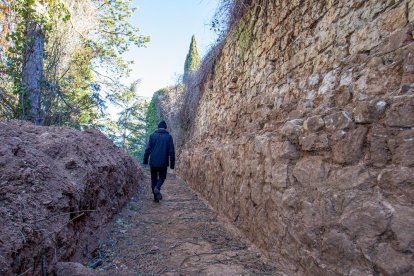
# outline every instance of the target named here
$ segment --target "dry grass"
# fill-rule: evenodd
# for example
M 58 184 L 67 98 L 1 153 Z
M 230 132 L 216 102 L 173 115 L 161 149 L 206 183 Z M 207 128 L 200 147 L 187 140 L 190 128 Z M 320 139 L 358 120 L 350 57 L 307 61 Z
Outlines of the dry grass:
M 253 5 L 253 0 L 222 0 L 219 5 L 213 17 L 212 24 L 213 29 L 219 33 L 219 39 L 225 39 L 229 32 L 233 26 L 237 25 L 240 20 L 244 15 Z
M 163 108 L 176 115 L 169 117 L 176 117 L 172 121 L 176 128 L 179 126 L 179 130 L 175 138 L 179 143 L 179 147 L 184 144 L 192 128 L 200 100 L 206 84 L 208 80 L 214 78 L 214 70 L 216 62 L 220 58 L 224 44 L 233 27 L 236 26 L 248 10 L 254 6 L 252 0 L 222 0 L 219 5 L 212 20 L 212 29 L 218 33 L 218 39 L 203 58 L 200 66 L 198 70 L 185 76 L 183 80 L 184 89 L 177 93 L 172 103 L 173 107 Z
M 191 127 L 194 118 L 197 111 L 199 101 L 202 95 L 204 85 L 208 79 L 214 72 L 214 67 L 217 60 L 220 57 L 223 44 L 223 42 L 220 42 L 213 46 L 203 59 L 199 69 L 197 71 L 190 74 L 184 79 L 184 91 L 181 96 L 181 107 L 179 111 L 180 122 L 184 129 L 188 131 Z
M 225 40 L 233 26 L 236 26 L 244 15 L 253 5 L 251 0 L 222 0 L 216 11 L 212 21 L 212 28 L 218 33 L 219 37 L 216 43 L 211 48 L 202 60 L 200 67 L 197 71 L 190 74 L 183 79 L 184 89 L 180 96 L 178 112 L 179 116 L 179 120 L 181 125 L 185 131 L 189 131 L 191 129 L 198 106 L 199 101 L 202 95 L 203 88 L 209 77 L 214 76 L 214 69 L 216 62 L 220 57 Z

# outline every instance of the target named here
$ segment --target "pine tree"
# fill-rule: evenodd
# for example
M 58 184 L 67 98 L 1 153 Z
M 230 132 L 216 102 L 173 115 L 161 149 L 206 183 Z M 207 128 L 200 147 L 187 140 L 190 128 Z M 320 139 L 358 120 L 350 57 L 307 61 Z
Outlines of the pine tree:
M 200 65 L 200 57 L 198 53 L 197 46 L 196 42 L 195 35 L 193 35 L 191 41 L 190 48 L 189 46 L 189 51 L 186 57 L 184 68 L 184 78 L 189 72 L 193 72 L 197 70 Z

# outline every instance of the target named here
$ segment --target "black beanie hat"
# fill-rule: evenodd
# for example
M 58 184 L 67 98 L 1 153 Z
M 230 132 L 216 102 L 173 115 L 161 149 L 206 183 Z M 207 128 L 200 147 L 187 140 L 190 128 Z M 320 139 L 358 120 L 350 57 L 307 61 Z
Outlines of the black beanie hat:
M 167 129 L 167 125 L 165 121 L 161 121 L 158 125 L 158 129 L 159 128 Z

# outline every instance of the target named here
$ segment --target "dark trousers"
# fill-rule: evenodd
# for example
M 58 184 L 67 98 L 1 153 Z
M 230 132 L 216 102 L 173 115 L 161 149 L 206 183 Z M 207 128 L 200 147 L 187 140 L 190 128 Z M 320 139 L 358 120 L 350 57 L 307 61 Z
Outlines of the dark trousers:
M 151 179 L 152 189 L 153 191 L 156 186 L 160 191 L 162 186 L 166 178 L 167 174 L 167 167 L 151 167 Z

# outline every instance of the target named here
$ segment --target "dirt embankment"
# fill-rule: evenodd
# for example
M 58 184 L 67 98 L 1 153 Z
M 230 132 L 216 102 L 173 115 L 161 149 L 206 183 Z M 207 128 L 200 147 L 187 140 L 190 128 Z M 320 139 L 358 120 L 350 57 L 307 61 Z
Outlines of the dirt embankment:
M 89 235 L 93 235 L 101 225 L 108 221 L 126 202 L 142 180 L 142 173 L 135 161 L 117 147 L 101 133 L 95 130 L 89 130 L 82 132 L 68 128 L 35 126 L 29 123 L 18 121 L 0 122 L 0 271 L 0 275 L 6 275 L 25 272 L 31 274 L 45 269 L 50 273 L 57 261 L 67 261 L 72 256 L 88 250 L 83 242 Z

